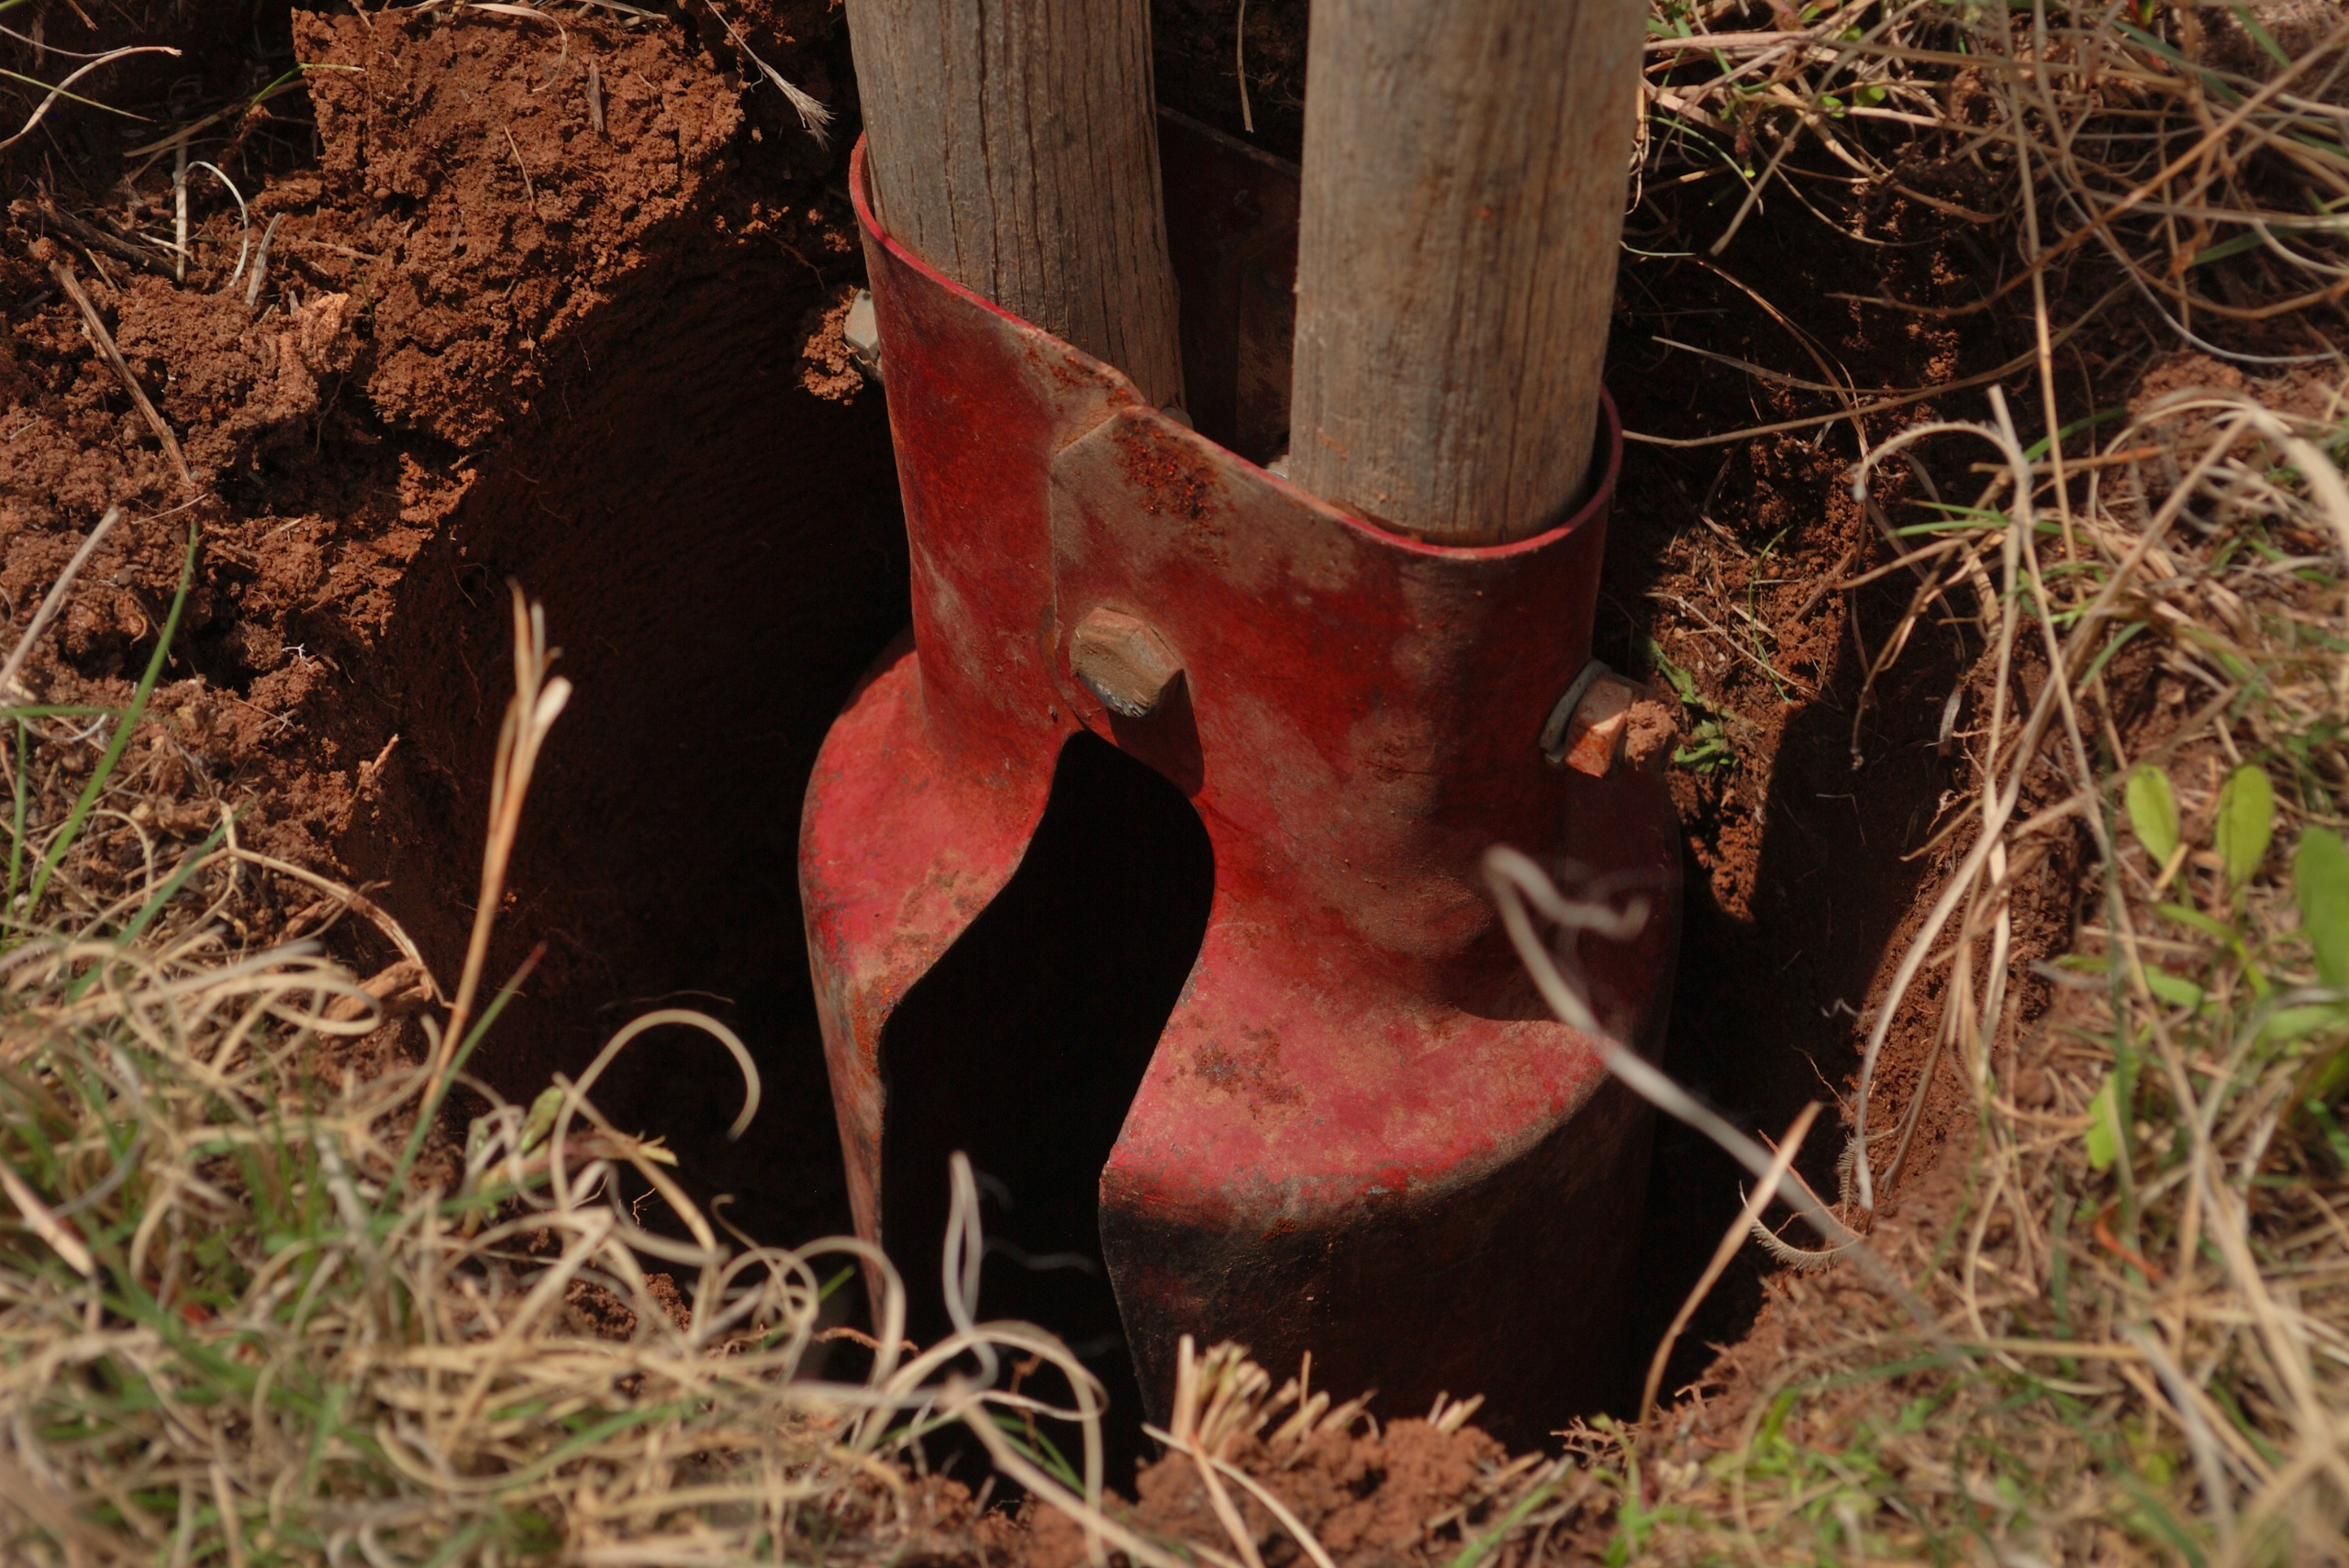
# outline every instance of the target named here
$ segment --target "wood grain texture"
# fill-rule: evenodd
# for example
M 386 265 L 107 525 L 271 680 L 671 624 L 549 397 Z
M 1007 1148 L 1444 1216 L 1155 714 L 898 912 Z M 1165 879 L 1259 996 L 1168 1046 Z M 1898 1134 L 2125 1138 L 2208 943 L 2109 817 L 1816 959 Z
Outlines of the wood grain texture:
M 1637 0 L 1315 0 L 1308 51 L 1289 472 L 1307 489 L 1395 528 L 1446 543 L 1491 543 L 1541 532 L 1577 501 L 1592 452 L 1634 116 L 1643 10 Z
M 847 9 L 865 128 L 872 200 L 891 234 L 955 281 L 1124 372 L 1157 406 L 1182 402 L 1175 290 L 1167 255 L 1158 162 L 1148 0 L 849 0 Z

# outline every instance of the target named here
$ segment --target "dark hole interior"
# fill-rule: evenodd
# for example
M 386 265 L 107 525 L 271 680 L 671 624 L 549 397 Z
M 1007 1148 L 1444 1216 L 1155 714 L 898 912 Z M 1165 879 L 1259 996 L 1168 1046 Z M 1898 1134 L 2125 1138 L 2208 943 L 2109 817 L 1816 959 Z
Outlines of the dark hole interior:
M 885 1243 L 910 1294 L 909 1335 L 924 1344 L 949 1332 L 940 1267 L 950 1210 L 949 1158 L 965 1151 L 980 1184 L 987 1246 L 978 1306 L 982 1318 L 1016 1318 L 1052 1327 L 1102 1380 L 1110 1394 L 1110 1477 L 1121 1480 L 1141 1448 L 1141 1396 L 1102 1257 L 1097 1218 L 1098 1179 L 1160 1034 L 1180 995 L 1205 932 L 1214 883 L 1211 845 L 1196 812 L 1174 784 L 1101 740 L 1081 732 L 1063 746 L 1041 823 L 1010 883 L 896 1007 L 879 1048 L 886 1096 L 882 1185 Z
M 485 464 L 450 526 L 411 569 L 370 684 L 389 710 L 380 728 L 399 732 L 380 794 L 343 846 L 356 881 L 384 884 L 383 895 L 450 984 L 461 969 L 473 909 L 495 737 L 513 682 L 507 579 L 544 602 L 558 672 L 575 684 L 532 782 L 488 972 L 495 986 L 540 941 L 547 953 L 476 1059 L 475 1070 L 507 1097 L 526 1103 L 558 1072 L 577 1075 L 615 1029 L 656 1006 L 697 1007 L 738 1030 L 756 1061 L 764 1088 L 759 1117 L 740 1140 L 726 1137 L 744 1087 L 725 1050 L 697 1030 L 667 1027 L 632 1043 L 596 1086 L 596 1101 L 627 1129 L 665 1137 L 696 1202 L 732 1195 L 723 1217 L 762 1241 L 797 1243 L 851 1229 L 845 1182 L 803 943 L 796 876 L 799 810 L 813 758 L 845 694 L 907 618 L 905 544 L 884 406 L 874 393 L 845 406 L 812 397 L 797 381 L 794 323 L 818 299 L 789 259 L 749 256 L 721 273 L 677 279 L 632 331 L 618 336 L 540 402 L 547 417 Z

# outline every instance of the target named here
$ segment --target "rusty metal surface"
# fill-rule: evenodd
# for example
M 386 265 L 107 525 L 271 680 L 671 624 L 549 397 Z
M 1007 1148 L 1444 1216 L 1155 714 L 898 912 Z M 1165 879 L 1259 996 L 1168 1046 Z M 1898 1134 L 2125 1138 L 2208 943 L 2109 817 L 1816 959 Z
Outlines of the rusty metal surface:
M 1631 769 L 1596 778 L 1546 764 L 1536 736 L 1587 654 L 1606 513 L 1621 450 L 1611 408 L 1593 498 L 1556 529 L 1505 548 L 1435 548 L 1353 519 L 1146 406 L 1118 373 L 950 284 L 878 231 L 863 203 L 861 150 L 851 176 L 864 229 L 913 561 L 913 646 L 891 651 L 848 704 L 818 759 L 803 815 L 800 887 L 858 1229 L 886 1242 L 884 1039 L 893 1010 L 1011 878 L 1041 814 L 1063 742 L 1085 728 L 1152 767 L 1190 798 L 1212 844 L 1214 886 L 1203 940 L 1100 1175 L 1100 1237 L 1146 1399 L 1163 1411 L 1177 1334 L 1243 1340 L 1278 1376 L 1310 1349 L 1321 1386 L 1382 1388 L 1396 1414 L 1424 1407 L 1437 1390 L 1486 1392 L 1497 1430 L 1527 1437 L 1609 1393 L 1649 1142 L 1645 1114 L 1607 1080 L 1591 1042 L 1545 1016 L 1514 962 L 1477 871 L 1493 841 L 1568 859 L 1592 884 L 1644 892 L 1658 914 L 1629 944 L 1586 940 L 1577 959 L 1601 1017 L 1645 1043 L 1659 1040 L 1677 931 L 1678 834 L 1661 783 Z M 1145 623 L 1183 672 L 1143 718 L 1113 713 L 1072 669 L 1073 631 L 1097 611 Z

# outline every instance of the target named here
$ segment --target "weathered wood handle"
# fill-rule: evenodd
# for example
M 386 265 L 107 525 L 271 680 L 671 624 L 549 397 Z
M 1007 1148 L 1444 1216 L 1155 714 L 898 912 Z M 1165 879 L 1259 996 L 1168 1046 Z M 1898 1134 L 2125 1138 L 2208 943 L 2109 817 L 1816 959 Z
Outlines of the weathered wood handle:
M 871 196 L 889 233 L 953 280 L 1124 372 L 1155 406 L 1180 405 L 1183 394 L 1174 276 L 1168 261 L 1158 161 L 1148 0 L 848 0 L 848 17 L 865 128 Z
M 1303 487 L 1389 526 L 1448 544 L 1490 543 L 1526 537 L 1553 524 L 1579 498 L 1592 452 L 1635 108 L 1643 11 L 1637 0 L 1314 0 L 1308 49 L 1289 472 Z

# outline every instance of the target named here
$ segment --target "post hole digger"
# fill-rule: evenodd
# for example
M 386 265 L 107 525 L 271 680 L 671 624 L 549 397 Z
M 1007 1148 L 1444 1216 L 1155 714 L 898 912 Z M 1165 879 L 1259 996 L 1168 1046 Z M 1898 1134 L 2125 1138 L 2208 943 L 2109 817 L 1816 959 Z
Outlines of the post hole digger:
M 811 960 L 858 1227 L 918 1278 L 935 1268 L 952 1150 L 994 1179 L 1019 1262 L 1107 1272 L 1106 1321 L 1042 1320 L 1074 1337 L 1123 1334 L 1147 1407 L 1163 1412 L 1180 1336 L 1242 1340 L 1276 1374 L 1310 1351 L 1319 1382 L 1380 1390 L 1397 1412 L 1474 1390 L 1503 1436 L 1532 1437 L 1609 1389 L 1645 1179 L 1647 1120 L 1582 1035 L 1551 1019 L 1521 976 L 1477 872 L 1495 841 L 1557 859 L 1600 895 L 1639 895 L 1652 916 L 1624 941 L 1585 937 L 1578 962 L 1598 1018 L 1628 1040 L 1660 1040 L 1677 931 L 1678 832 L 1662 784 L 1620 760 L 1629 686 L 1591 663 L 1589 644 L 1620 434 L 1598 384 L 1641 28 L 1629 0 L 1321 0 L 1312 17 L 1303 171 L 1152 108 L 1144 0 L 850 0 L 867 135 L 852 164 L 912 558 L 912 630 L 851 696 L 815 767 L 803 817 L 800 873 Z

